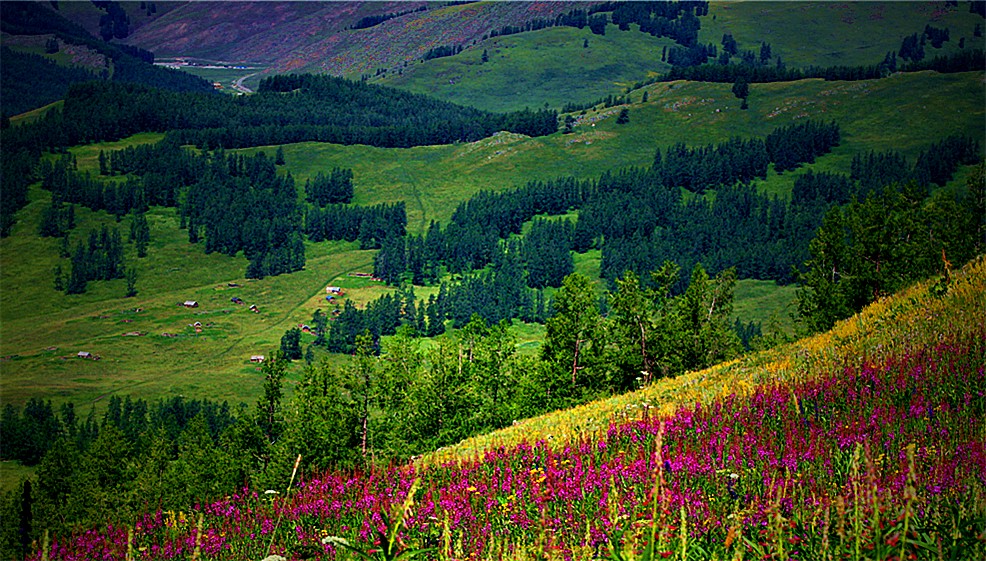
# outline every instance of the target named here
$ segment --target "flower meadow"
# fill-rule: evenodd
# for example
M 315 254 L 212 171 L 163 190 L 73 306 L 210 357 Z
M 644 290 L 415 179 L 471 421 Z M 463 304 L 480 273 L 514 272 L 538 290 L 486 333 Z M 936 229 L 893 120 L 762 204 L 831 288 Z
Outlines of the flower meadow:
M 679 392 L 674 408 L 660 403 L 645 387 L 635 408 L 613 416 L 602 430 L 555 431 L 565 436 L 498 443 L 461 460 L 437 454 L 432 460 L 372 471 L 321 473 L 278 493 L 251 489 L 187 512 L 155 512 L 134 521 L 52 538 L 33 559 L 261 559 L 273 552 L 289 559 L 347 559 L 353 556 L 324 538 L 337 536 L 370 549 L 377 547 L 389 513 L 407 507 L 399 537 L 402 548 L 433 547 L 428 557 L 442 559 L 636 559 L 983 559 L 986 553 L 986 339 L 982 259 L 952 279 L 944 297 L 922 284 L 876 306 L 821 338 L 784 347 L 786 370 L 759 356 L 707 373 L 701 383 L 711 398 L 685 401 Z M 866 351 L 851 356 L 842 351 L 848 348 Z M 741 376 L 754 385 L 734 384 Z

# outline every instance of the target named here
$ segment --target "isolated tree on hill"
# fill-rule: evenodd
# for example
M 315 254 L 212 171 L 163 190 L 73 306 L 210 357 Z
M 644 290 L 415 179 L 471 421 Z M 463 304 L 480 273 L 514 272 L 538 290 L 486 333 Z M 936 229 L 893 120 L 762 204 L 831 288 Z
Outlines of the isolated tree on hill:
M 625 124 L 629 123 L 629 109 L 625 107 L 620 111 L 616 120 L 616 124 Z
M 749 95 L 749 84 L 748 79 L 744 76 L 738 76 L 732 87 L 732 92 L 736 98 L 744 100 L 744 102 Z
M 727 33 L 723 35 L 721 42 L 723 48 L 723 52 L 728 54 L 730 56 L 735 56 L 738 52 L 738 46 L 735 40 L 732 35 Z
M 301 330 L 297 326 L 286 331 L 281 339 L 280 346 L 281 352 L 287 360 L 297 360 L 303 357 L 300 341 L 301 341 Z
M 138 259 L 146 256 L 150 238 L 150 230 L 145 213 L 132 210 L 132 219 L 130 233 L 130 242 L 135 244 Z
M 126 276 L 127 287 L 126 296 L 127 298 L 134 297 L 139 293 L 136 288 L 136 284 L 138 277 L 138 275 L 136 267 L 131 267 L 127 269 Z
M 571 115 L 566 115 L 564 122 L 563 134 L 569 134 L 574 132 L 574 128 L 575 118 Z

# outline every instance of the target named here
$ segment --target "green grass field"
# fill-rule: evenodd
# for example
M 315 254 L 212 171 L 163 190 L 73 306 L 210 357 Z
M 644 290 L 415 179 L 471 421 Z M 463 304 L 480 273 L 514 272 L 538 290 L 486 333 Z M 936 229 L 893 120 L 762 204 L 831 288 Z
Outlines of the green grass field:
M 493 111 L 509 111 L 546 105 L 559 109 L 567 103 L 591 103 L 609 95 L 622 95 L 626 88 L 643 79 L 667 72 L 671 67 L 661 60 L 662 48 L 674 45 L 672 41 L 636 32 L 619 32 L 615 26 L 608 26 L 606 36 L 594 35 L 587 29 L 560 27 L 494 38 L 482 41 L 457 55 L 412 64 L 399 75 L 391 73 L 381 78 L 380 83 L 458 103 Z M 489 60 L 482 64 L 481 57 L 485 49 Z
M 36 468 L 32 467 L 26 467 L 15 461 L 0 461 L 0 495 L 6 495 L 7 492 L 14 491 L 24 480 L 34 476 Z
M 752 50 L 759 55 L 761 42 L 770 43 L 773 56 L 779 56 L 788 67 L 873 65 L 879 63 L 889 51 L 899 51 L 903 38 L 914 33 L 922 33 L 926 25 L 949 29 L 950 40 L 937 50 L 926 44 L 925 53 L 928 58 L 957 51 L 959 40 L 965 36 L 966 48 L 982 47 L 983 39 L 972 36 L 975 25 L 983 21 L 980 16 L 970 13 L 968 1 L 950 8 L 943 2 L 718 2 L 710 4 L 709 17 L 702 18 L 702 26 L 699 32 L 699 42 L 721 46 L 722 35 L 732 33 L 740 51 Z
M 52 268 L 69 263 L 58 258 L 58 242 L 35 235 L 40 216 L 49 199 L 48 193 L 35 187 L 10 237 L 0 240 L 0 353 L 4 402 L 22 403 L 34 395 L 84 406 L 116 392 L 147 398 L 176 394 L 251 403 L 261 391 L 260 374 L 248 357 L 275 349 L 286 329 L 309 320 L 316 307 L 324 306 L 324 286 L 342 284 L 355 302 L 367 302 L 390 289 L 349 275 L 353 271 L 371 272 L 373 253 L 345 243 L 308 244 L 308 264 L 303 272 L 257 281 L 244 280 L 245 258 L 203 254 L 202 246 L 189 246 L 173 209 L 154 209 L 148 214 L 153 242 L 147 259 L 128 258 L 139 270 L 138 297 L 125 299 L 125 281 L 95 282 L 85 295 L 67 296 L 54 290 Z M 446 223 L 456 205 L 483 189 L 506 190 L 533 180 L 562 176 L 595 177 L 609 169 L 649 165 L 655 149 L 680 141 L 699 146 L 735 136 L 762 136 L 778 126 L 809 118 L 838 121 L 843 129 L 843 143 L 809 168 L 847 173 L 854 153 L 896 148 L 911 158 L 928 144 L 952 133 L 983 138 L 984 84 L 980 73 L 943 75 L 928 73 L 899 75 L 880 81 L 846 83 L 811 80 L 789 84 L 753 85 L 748 111 L 740 111 L 726 84 L 677 83 L 648 85 L 649 102 L 642 104 L 636 91 L 628 125 L 615 125 L 616 108 L 586 112 L 573 134 L 533 138 L 503 133 L 476 143 L 397 149 L 306 143 L 284 146 L 287 166 L 299 186 L 314 173 L 340 166 L 354 169 L 357 204 L 407 202 L 410 232 L 422 232 L 431 219 Z M 766 284 L 744 281 L 738 284 L 735 313 L 745 321 L 788 321 L 792 287 L 776 291 Z M 144 134 L 120 142 L 73 149 L 82 169 L 95 170 L 99 150 L 156 141 L 161 135 Z M 111 216 L 78 208 L 75 239 L 102 224 L 114 225 Z M 771 172 L 761 189 L 786 195 L 799 171 L 778 175 Z M 576 257 L 576 270 L 597 278 L 600 255 L 592 252 Z M 516 327 L 521 349 L 536 349 L 540 327 Z M 260 307 L 258 315 L 230 302 L 233 295 Z M 73 358 L 81 350 L 102 356 L 98 362 Z M 192 299 L 201 305 L 192 311 L 177 304 Z M 289 383 L 299 376 L 300 363 L 289 374 Z M 129 219 L 117 225 L 126 237 Z M 415 293 L 426 298 L 430 289 L 418 288 Z M 333 356 L 332 363 L 343 364 L 346 358 Z M 274 154 L 274 147 L 252 148 Z M 188 325 L 202 322 L 201 333 Z M 134 330 L 146 335 L 124 337 Z
M 391 72 L 371 80 L 403 89 L 493 111 L 505 111 L 544 106 L 560 108 L 567 103 L 588 103 L 610 95 L 621 95 L 630 85 L 669 71 L 669 65 L 661 61 L 662 48 L 677 45 L 671 40 L 640 33 L 634 24 L 629 31 L 620 31 L 611 23 L 603 36 L 591 34 L 590 30 L 560 27 L 489 39 L 466 47 L 459 55 L 412 63 L 398 73 Z M 903 37 L 922 32 L 926 25 L 949 29 L 950 38 L 939 50 L 925 45 L 926 58 L 957 52 L 963 36 L 967 49 L 982 45 L 982 39 L 972 36 L 975 25 L 983 19 L 969 12 L 968 2 L 952 8 L 941 2 L 877 2 L 855 3 L 809 2 L 719 2 L 711 4 L 709 16 L 701 18 L 699 42 L 719 46 L 724 33 L 732 34 L 741 50 L 753 50 L 758 56 L 761 42 L 770 43 L 773 56 L 779 56 L 788 67 L 854 65 L 875 65 L 890 51 L 899 51 Z M 480 62 L 484 49 L 489 57 L 486 63 Z

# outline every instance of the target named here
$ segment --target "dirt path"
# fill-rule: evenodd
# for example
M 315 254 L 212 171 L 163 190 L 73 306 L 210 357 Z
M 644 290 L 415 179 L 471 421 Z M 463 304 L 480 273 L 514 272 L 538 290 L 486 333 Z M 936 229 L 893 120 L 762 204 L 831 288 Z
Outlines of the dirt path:
M 418 182 L 404 164 L 403 158 L 398 154 L 396 160 L 400 168 L 401 173 L 406 183 L 411 187 L 412 195 L 417 205 L 421 212 L 421 217 L 419 233 L 425 234 L 428 224 L 427 213 L 422 199 L 420 190 L 418 186 Z

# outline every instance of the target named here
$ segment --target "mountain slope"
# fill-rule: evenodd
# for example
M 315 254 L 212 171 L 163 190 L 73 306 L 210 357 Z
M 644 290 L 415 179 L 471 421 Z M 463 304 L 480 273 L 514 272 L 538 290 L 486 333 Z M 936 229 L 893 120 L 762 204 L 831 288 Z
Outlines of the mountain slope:
M 610 22 L 603 37 L 570 28 L 532 31 L 482 41 L 483 37 L 508 25 L 521 26 L 534 20 L 551 19 L 574 9 L 589 10 L 594 2 L 476 2 L 447 6 L 436 2 L 224 3 L 222 11 L 205 2 L 192 2 L 178 7 L 137 29 L 126 41 L 164 56 L 193 56 L 216 60 L 260 63 L 269 66 L 247 83 L 254 84 L 266 75 L 288 72 L 310 72 L 377 79 L 418 92 L 427 92 L 489 110 L 539 107 L 546 102 L 557 109 L 569 102 L 583 104 L 610 95 L 619 95 L 628 86 L 667 70 L 664 50 L 675 45 L 669 38 L 657 39 L 641 32 L 635 23 L 624 32 Z M 902 39 L 929 26 L 950 31 L 951 38 L 940 47 L 924 46 L 927 58 L 957 52 L 962 41 L 968 49 L 982 42 L 973 32 L 984 19 L 969 10 L 969 4 L 893 2 L 854 4 L 791 2 L 713 2 L 707 16 L 701 16 L 697 42 L 720 49 L 723 34 L 732 34 L 740 52 L 732 58 L 735 63 L 746 50 L 759 57 L 762 43 L 770 45 L 769 65 L 781 63 L 790 67 L 878 64 L 888 52 L 900 50 Z M 463 47 L 458 55 L 421 61 L 429 49 L 440 47 Z M 604 44 L 619 51 L 610 68 L 595 59 Z M 364 29 L 349 29 L 363 17 L 398 15 Z M 570 49 L 558 49 L 559 35 L 572 35 Z M 490 64 L 477 64 L 484 49 L 491 53 Z M 589 39 L 591 52 L 580 52 L 582 39 Z
M 986 350 L 982 320 L 986 313 L 986 262 L 982 257 L 968 266 L 879 301 L 830 332 L 774 350 L 656 384 L 627 395 L 519 423 L 512 428 L 441 451 L 419 463 L 366 472 L 305 472 L 296 488 L 294 471 L 284 492 L 251 490 L 184 512 L 147 512 L 131 532 L 128 521 L 107 520 L 106 528 L 55 537 L 45 559 L 78 559 L 99 551 L 120 557 L 129 548 L 150 552 L 153 559 L 182 559 L 193 546 L 199 557 L 215 560 L 257 558 L 273 551 L 291 557 L 334 559 L 337 548 L 371 548 L 377 538 L 401 530 L 397 553 L 431 545 L 451 558 L 483 558 L 507 551 L 511 559 L 596 559 L 602 550 L 619 559 L 642 550 L 655 557 L 678 559 L 788 556 L 795 551 L 804 558 L 847 557 L 864 550 L 881 560 L 902 554 L 912 559 L 980 558 L 986 551 L 982 541 L 986 460 L 982 439 Z

